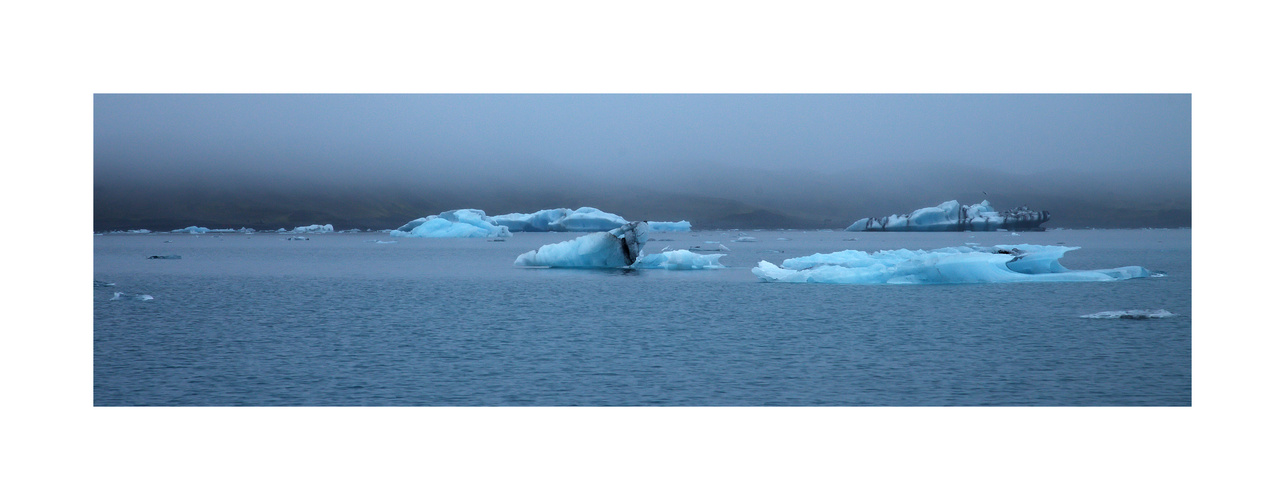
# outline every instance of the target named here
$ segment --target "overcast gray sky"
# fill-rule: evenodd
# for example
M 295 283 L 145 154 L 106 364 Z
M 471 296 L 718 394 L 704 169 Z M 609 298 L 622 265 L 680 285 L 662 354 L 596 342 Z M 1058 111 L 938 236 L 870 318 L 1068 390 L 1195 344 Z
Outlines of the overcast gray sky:
M 107 178 L 126 172 L 182 171 L 216 166 L 288 177 L 326 170 L 354 176 L 454 168 L 471 163 L 548 163 L 567 167 L 605 170 L 704 162 L 774 169 L 842 169 L 908 162 L 940 162 L 1024 172 L 1073 167 L 1106 174 L 1124 169 L 1189 176 L 1191 96 L 1187 95 L 327 95 L 98 95 L 95 99 L 95 174 Z
M 502 187 L 512 192 L 552 186 L 574 188 L 624 182 L 693 195 L 724 197 L 772 210 L 838 220 L 884 213 L 848 213 L 861 210 L 908 211 L 960 195 L 967 204 L 980 201 L 983 190 L 1017 185 L 999 203 L 1036 203 L 1052 199 L 1131 194 L 1186 199 L 1189 210 L 1191 167 L 1191 95 L 1025 95 L 706 94 L 352 95 L 318 94 L 286 95 L 126 95 L 95 95 L 94 106 L 95 192 L 103 197 L 123 188 L 137 194 L 156 188 L 245 183 L 266 187 L 306 184 L 319 191 L 352 189 L 356 186 L 395 184 L 451 192 L 459 203 L 492 211 L 550 208 L 538 198 L 516 208 L 495 201 L 514 197 L 482 191 Z M 959 194 L 952 190 L 975 169 L 977 182 Z M 824 207 L 810 206 L 822 191 L 832 192 Z M 1005 185 L 997 176 L 1020 175 L 1023 183 Z M 1030 174 L 1053 172 L 1045 184 Z M 573 193 L 557 201 L 579 206 Z M 913 169 L 934 164 L 938 170 Z

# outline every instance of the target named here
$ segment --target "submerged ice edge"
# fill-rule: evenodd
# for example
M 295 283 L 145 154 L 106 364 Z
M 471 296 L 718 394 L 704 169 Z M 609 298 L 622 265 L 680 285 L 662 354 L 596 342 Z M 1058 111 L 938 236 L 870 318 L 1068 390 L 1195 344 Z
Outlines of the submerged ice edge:
M 764 282 L 849 284 L 940 284 L 973 283 L 1114 281 L 1151 276 L 1147 270 L 1139 266 L 1092 270 L 1068 270 L 1057 261 L 1067 252 L 1079 247 L 1032 245 L 998 245 L 993 247 L 950 247 L 928 251 L 899 249 L 870 253 L 852 250 L 788 259 L 779 266 L 763 260 L 751 271 Z
M 1158 319 L 1172 317 L 1177 315 L 1164 309 L 1133 309 L 1127 310 L 1105 311 L 1091 314 L 1081 315 L 1080 318 L 1093 319 Z

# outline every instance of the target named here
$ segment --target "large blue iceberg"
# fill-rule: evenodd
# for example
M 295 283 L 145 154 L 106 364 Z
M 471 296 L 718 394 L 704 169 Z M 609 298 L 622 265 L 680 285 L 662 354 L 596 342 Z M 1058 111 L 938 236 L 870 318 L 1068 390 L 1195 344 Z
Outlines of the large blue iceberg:
M 631 266 L 637 260 L 646 241 L 649 227 L 646 222 L 630 222 L 609 231 L 592 233 L 567 241 L 545 245 L 536 250 L 527 252 L 519 256 L 513 263 L 518 266 L 535 266 L 585 268 L 619 268 Z
M 435 216 L 429 216 L 413 220 L 402 226 L 390 232 L 390 236 L 399 237 L 448 238 L 489 237 L 502 237 L 511 236 L 510 230 L 506 227 L 494 224 L 491 217 L 486 216 L 484 211 L 473 209 L 461 209 L 443 212 Z
M 699 254 L 684 250 L 665 251 L 655 255 L 645 255 L 642 250 L 646 242 L 650 228 L 648 222 L 631 222 L 609 231 L 593 233 L 562 242 L 547 245 L 520 255 L 513 263 L 518 266 L 537 266 L 567 268 L 618 268 L 684 270 L 715 269 L 724 267 L 719 261 L 723 254 Z
M 1097 270 L 1068 270 L 1058 260 L 1067 252 L 1080 247 L 1051 246 L 1022 244 L 987 247 L 952 247 L 933 250 L 889 250 L 872 253 L 853 250 L 788 259 L 778 266 L 762 260 L 752 272 L 765 282 L 779 282 L 854 284 L 911 284 L 1109 281 L 1151 276 L 1150 272 L 1139 266 Z
M 983 231 L 1006 230 L 1043 230 L 1039 225 L 1051 219 L 1048 211 L 1036 212 L 1024 206 L 998 213 L 986 200 L 974 205 L 961 205 L 958 201 L 952 200 L 933 207 L 920 208 L 910 214 L 893 215 L 877 218 L 865 218 L 858 220 L 848 227 L 846 231 Z
M 590 232 L 611 230 L 630 222 L 618 215 L 609 213 L 591 207 L 582 207 L 575 210 L 561 208 L 541 210 L 531 214 L 515 213 L 493 216 L 493 223 L 504 226 L 514 232 Z

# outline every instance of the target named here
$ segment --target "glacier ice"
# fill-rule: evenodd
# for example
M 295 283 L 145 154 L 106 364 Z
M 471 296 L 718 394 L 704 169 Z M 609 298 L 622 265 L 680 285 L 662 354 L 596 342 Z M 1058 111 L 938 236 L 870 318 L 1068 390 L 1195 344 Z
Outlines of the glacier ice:
M 582 207 L 575 210 L 561 208 L 541 210 L 530 214 L 520 213 L 512 213 L 491 217 L 493 223 L 505 227 L 514 232 L 584 232 L 609 231 L 629 222 L 618 215 L 605 212 L 592 207 Z
M 1138 266 L 1096 270 L 1068 270 L 1058 260 L 1067 252 L 1080 247 L 1051 246 L 1021 244 L 987 247 L 965 246 L 943 248 L 929 251 L 904 249 L 879 251 L 874 253 L 852 250 L 787 259 L 779 267 L 763 260 L 751 271 L 763 281 L 856 284 L 998 283 L 1025 282 L 1111 281 L 1150 276 L 1149 271 Z
M 676 222 L 656 221 L 648 221 L 648 224 L 652 232 L 691 232 L 691 223 L 685 220 Z
M 536 266 L 582 268 L 620 268 L 632 265 L 638 258 L 647 239 L 648 227 L 647 222 L 630 222 L 609 231 L 587 234 L 571 240 L 545 245 L 521 255 L 513 263 L 518 266 Z
M 170 232 L 175 233 L 181 233 L 198 234 L 202 234 L 210 232 L 210 229 L 203 227 L 193 226 L 189 226 L 182 229 L 177 229 Z
M 998 213 L 986 200 L 974 205 L 961 205 L 957 200 L 951 200 L 934 207 L 921 208 L 909 214 L 892 215 L 878 218 L 864 218 L 856 221 L 845 230 L 850 231 L 978 231 L 1011 230 L 1043 230 L 1038 226 L 1050 219 L 1049 211 L 1038 212 L 1024 206 Z
M 330 224 L 319 225 L 315 224 L 313 225 L 296 227 L 295 229 L 289 232 L 296 233 L 308 233 L 312 234 L 321 233 L 333 233 L 335 228 Z
M 1175 314 L 1163 309 L 1155 310 L 1128 310 L 1106 311 L 1079 316 L 1082 318 L 1095 319 L 1154 319 L 1165 318 L 1175 316 Z
M 390 232 L 390 236 L 401 237 L 447 238 L 488 237 L 511 236 L 510 230 L 505 226 L 495 224 L 491 217 L 486 216 L 485 211 L 474 209 L 460 209 L 443 212 L 438 215 L 425 217 L 413 220 Z
M 726 254 L 699 254 L 680 249 L 681 250 L 664 251 L 658 254 L 642 255 L 631 267 L 638 269 L 696 270 L 721 268 L 725 267 L 718 260 Z

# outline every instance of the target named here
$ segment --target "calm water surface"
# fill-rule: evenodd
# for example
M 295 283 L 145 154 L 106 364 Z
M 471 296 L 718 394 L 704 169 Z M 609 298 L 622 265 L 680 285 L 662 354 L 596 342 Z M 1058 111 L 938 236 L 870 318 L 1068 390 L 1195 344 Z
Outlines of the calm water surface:
M 732 250 L 722 260 L 728 269 L 698 271 L 525 269 L 511 265 L 517 254 L 579 234 L 519 233 L 499 243 L 481 239 L 394 239 L 383 233 L 310 235 L 307 241 L 291 241 L 279 234 L 188 234 L 103 235 L 94 237 L 94 279 L 116 285 L 94 287 L 94 405 L 327 405 L 699 405 L 900 405 L 1191 405 L 1191 230 L 1054 230 L 1041 233 L 879 233 L 752 231 L 756 243 L 733 242 L 740 232 L 653 233 L 645 252 L 719 242 Z M 1118 282 L 876 286 L 762 283 L 748 271 L 759 262 L 841 250 L 929 249 L 964 244 L 1024 243 L 1081 246 L 1061 260 L 1070 269 L 1092 269 L 1139 265 L 1168 276 Z M 1153 320 L 1085 319 L 1080 315 L 1109 310 L 1164 308 L 1177 316 Z M 114 293 L 151 295 L 155 300 L 112 300 Z M 179 260 L 151 260 L 147 255 L 181 254 Z

